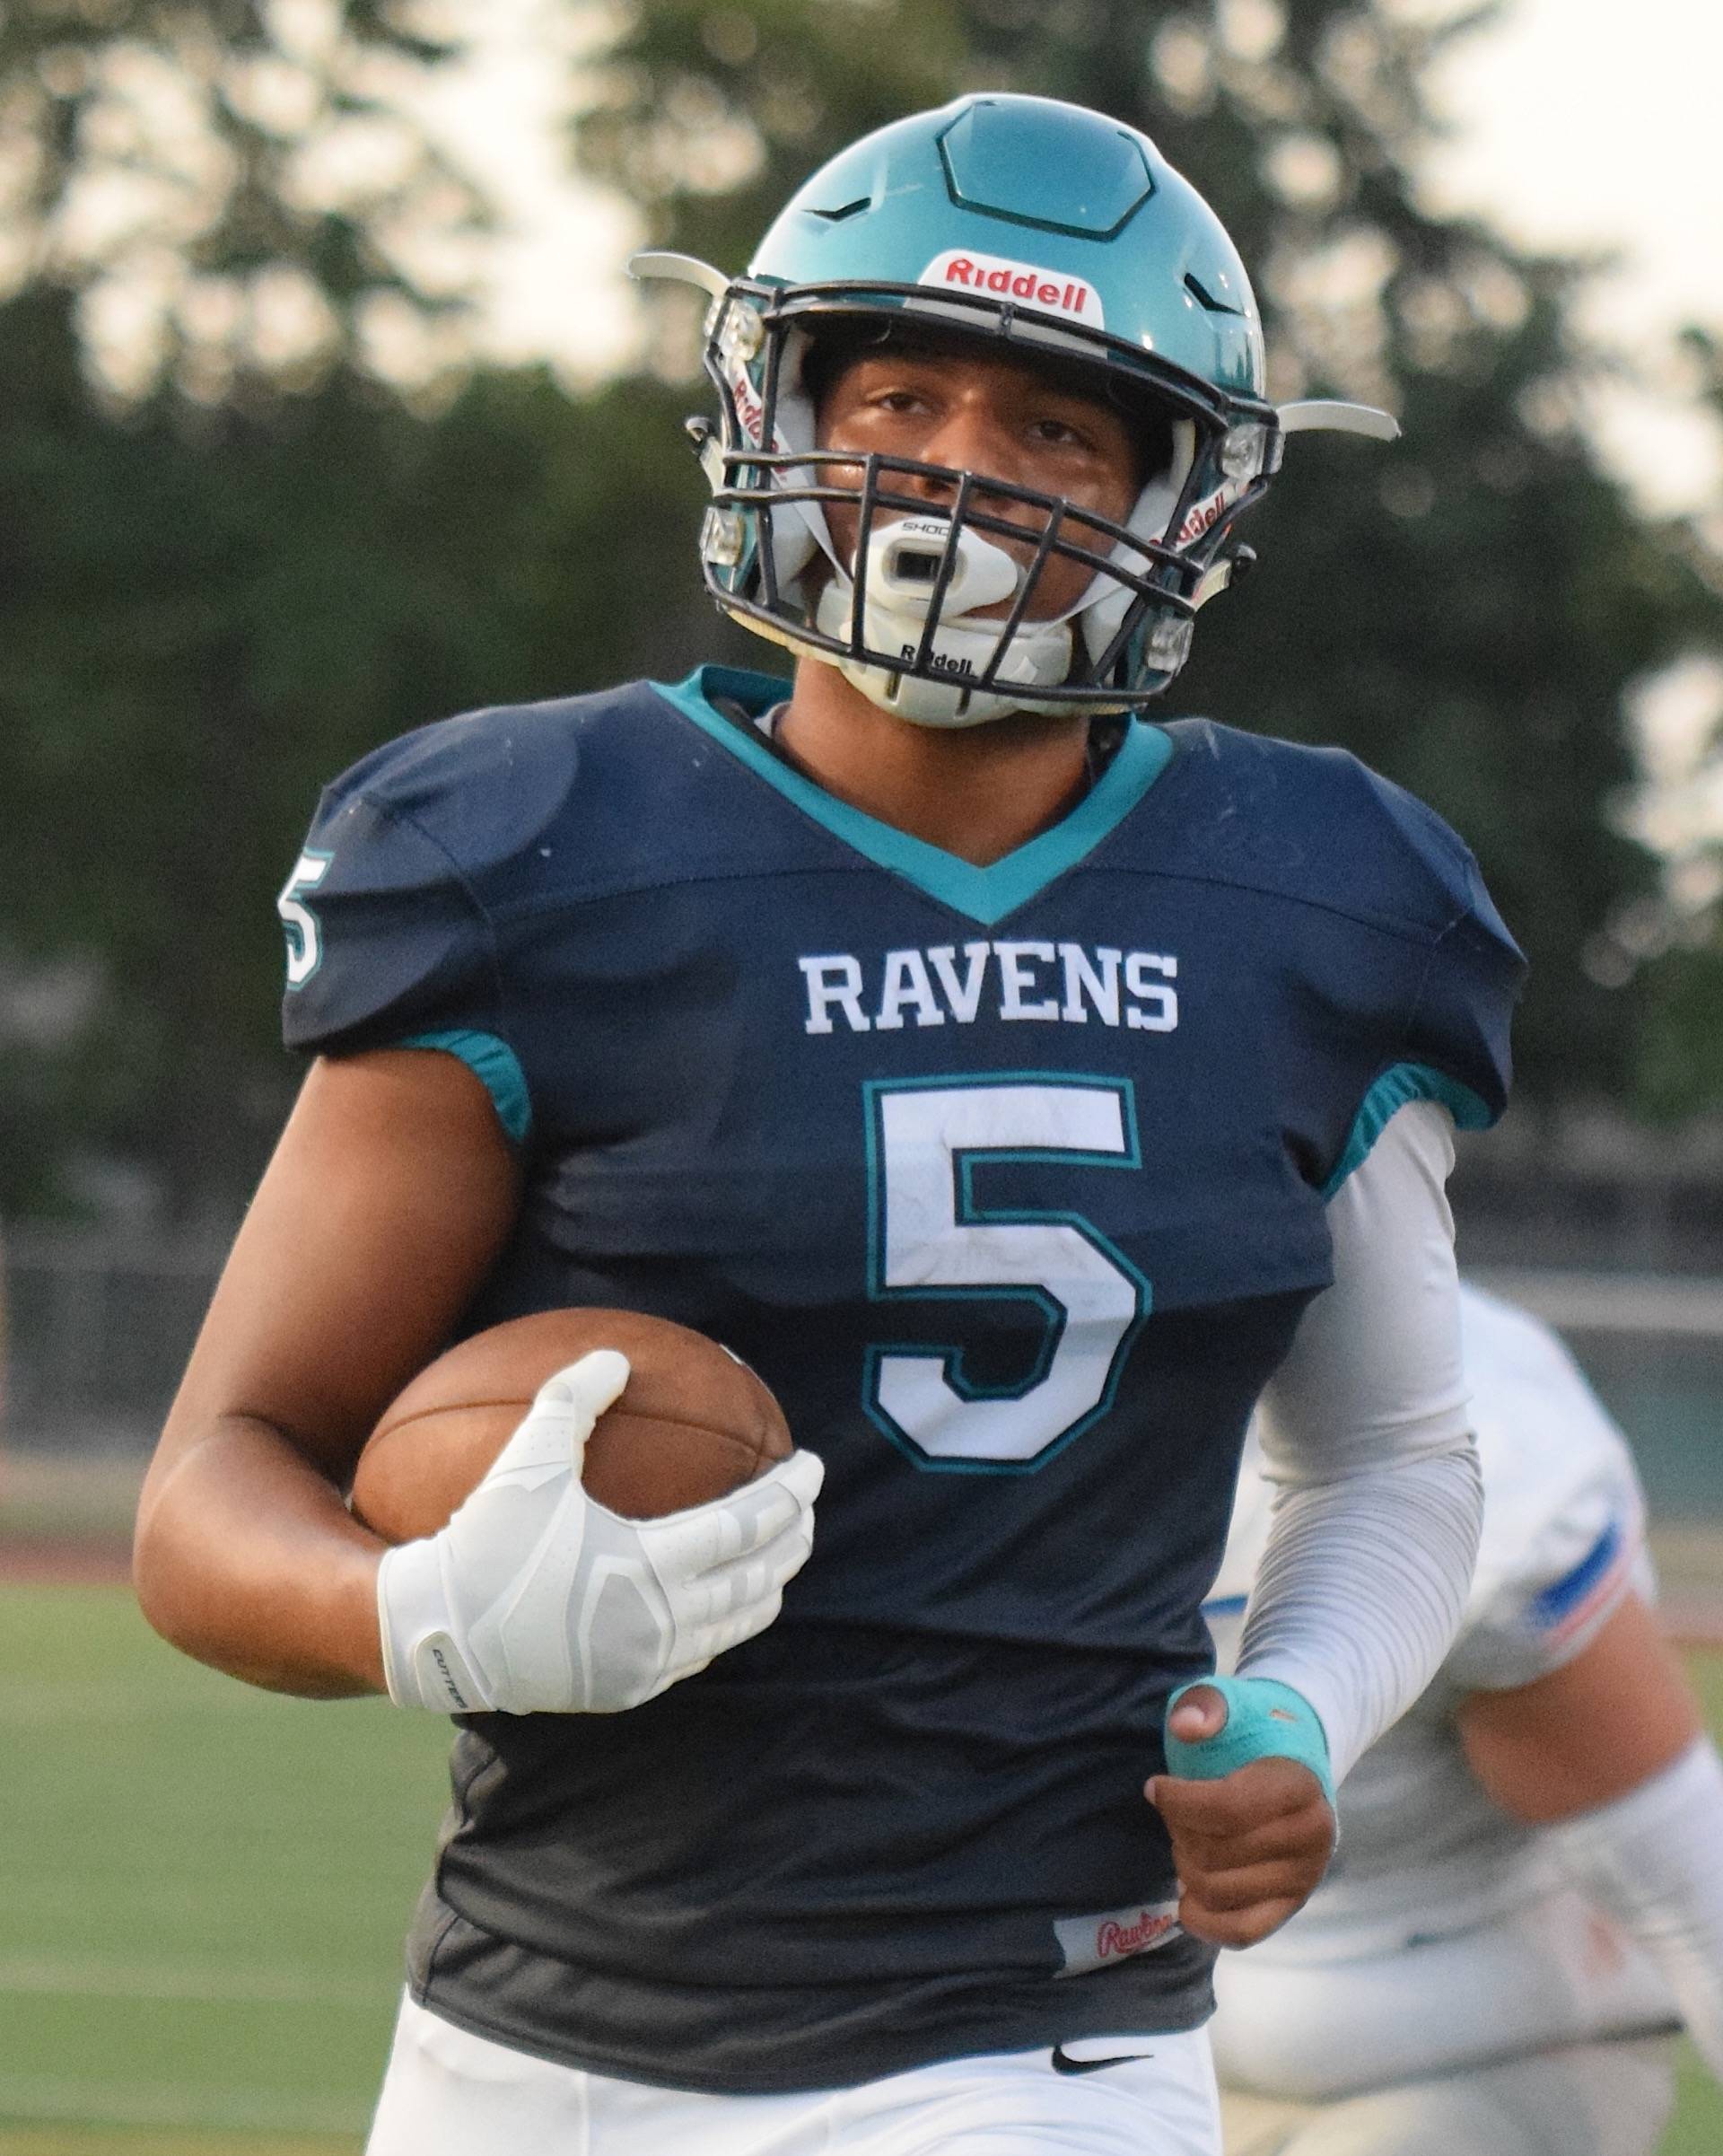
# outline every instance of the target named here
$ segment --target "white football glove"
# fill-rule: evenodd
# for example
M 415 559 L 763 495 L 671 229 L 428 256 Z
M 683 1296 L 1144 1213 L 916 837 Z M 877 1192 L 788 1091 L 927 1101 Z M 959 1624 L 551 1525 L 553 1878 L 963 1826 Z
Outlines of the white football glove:
M 630 1372 L 625 1356 L 608 1349 L 591 1352 L 550 1378 L 487 1473 L 439 1533 L 387 1551 L 379 1568 L 378 1594 L 385 1673 L 393 1701 L 443 1712 L 615 1712 L 637 1705 L 763 1629 L 778 1615 L 783 1585 L 801 1568 L 812 1544 L 812 1504 L 823 1480 L 823 1463 L 803 1450 L 718 1501 L 652 1521 L 626 1521 L 591 1500 L 580 1482 L 585 1448 L 597 1417 L 620 1395 Z

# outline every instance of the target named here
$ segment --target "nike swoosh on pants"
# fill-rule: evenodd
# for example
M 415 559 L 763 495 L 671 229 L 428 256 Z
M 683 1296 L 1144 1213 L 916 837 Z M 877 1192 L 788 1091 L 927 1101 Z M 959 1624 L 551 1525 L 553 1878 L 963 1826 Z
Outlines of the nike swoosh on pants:
M 1054 2072 L 1065 2074 L 1082 2074 L 1151 2057 L 1153 2053 L 1136 2052 L 1090 2058 L 1074 2058 L 1066 2054 L 1062 2045 L 1054 2045 L 1051 2054 L 1051 2064 Z

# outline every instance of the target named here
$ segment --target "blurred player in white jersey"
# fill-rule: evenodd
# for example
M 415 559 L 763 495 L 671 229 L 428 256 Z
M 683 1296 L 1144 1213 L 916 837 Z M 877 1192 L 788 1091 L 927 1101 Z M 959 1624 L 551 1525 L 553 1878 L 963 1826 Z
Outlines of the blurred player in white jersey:
M 1246 1957 L 1223 1956 L 1213 2030 L 1230 2156 L 1650 2156 L 1674 2103 L 1673 2029 L 1684 2021 L 1712 2070 L 1723 2076 L 1723 1773 L 1684 1678 L 1652 1615 L 1640 1488 L 1625 1443 L 1556 1337 L 1527 1314 L 1469 1288 L 1464 1292 L 1464 1349 L 1485 1479 L 1485 1524 L 1479 1564 L 1462 1632 L 1430 1689 L 1356 1766 L 1340 1797 L 1341 1845 L 1325 1882 L 1303 1912 Z M 1254 1448 L 1247 1456 L 1226 1558 L 1208 1608 L 1222 1669 L 1229 1665 L 1273 1503 Z

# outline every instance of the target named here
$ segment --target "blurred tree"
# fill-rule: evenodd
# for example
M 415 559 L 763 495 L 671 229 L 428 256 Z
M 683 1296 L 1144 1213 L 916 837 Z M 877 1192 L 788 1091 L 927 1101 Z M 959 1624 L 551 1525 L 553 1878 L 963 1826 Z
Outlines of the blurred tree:
M 417 119 L 417 92 L 455 49 L 415 27 L 424 10 L 385 0 L 42 0 L 0 11 L 0 100 L 9 153 L 0 163 L 0 353 L 9 392 L 0 416 L 0 482 L 14 509 L 0 539 L 0 787 L 11 814 L 0 890 L 0 1205 L 163 1195 L 177 1212 L 232 1211 L 279 1115 L 288 1074 L 269 1049 L 267 983 L 275 968 L 267 902 L 312 799 L 312 784 L 383 732 L 433 714 L 454 624 L 435 560 L 404 554 L 430 441 L 378 379 L 427 384 L 464 354 L 464 292 L 484 212 Z
M 701 483 L 677 423 L 691 397 L 668 325 L 655 369 L 577 404 L 541 373 L 459 375 L 462 295 L 479 208 L 447 172 L 411 115 L 443 48 L 386 0 L 40 0 L 0 12 L 0 104 L 16 154 L 0 161 L 0 1210 L 111 1205 L 127 1188 L 184 1215 L 231 1214 L 252 1180 L 294 1080 L 272 1030 L 279 950 L 270 910 L 322 781 L 380 739 L 450 711 L 732 656 L 773 662 L 706 609 L 692 557 Z M 1717 629 L 1698 548 L 1642 520 L 1599 468 L 1577 423 L 1590 360 L 1570 329 L 1573 269 L 1518 256 L 1485 231 L 1429 215 L 1411 177 L 1430 127 L 1421 88 L 1441 39 L 1389 0 L 1229 0 L 1154 13 L 1062 0 L 643 0 L 625 6 L 578 140 L 588 166 L 643 206 L 658 236 L 738 267 L 783 197 L 825 153 L 867 127 L 969 86 L 1020 86 L 1081 99 L 1146 125 L 1220 206 L 1260 273 L 1281 396 L 1331 389 L 1393 403 L 1408 427 L 1399 450 L 1303 442 L 1254 533 L 1264 566 L 1206 622 L 1179 705 L 1281 732 L 1343 740 L 1441 806 L 1471 837 L 1537 969 L 1520 1045 L 1527 1092 L 1547 1098 L 1626 1084 L 1640 1012 L 1666 1076 L 1709 1022 L 1693 935 L 1682 980 L 1620 956 L 1656 882 L 1655 863 L 1617 831 L 1611 807 L 1631 774 L 1622 707 L 1626 685 Z
M 440 317 L 458 310 L 481 206 L 415 119 L 415 91 L 458 48 L 423 32 L 407 0 L 37 0 L 0 10 L 0 101 L 8 150 L 0 165 L 0 284 L 57 285 L 76 294 L 87 359 L 97 380 L 132 398 L 169 374 L 206 401 L 230 395 L 248 374 L 300 386 L 340 364 L 431 364 Z
M 1637 803 L 1640 817 L 1655 828 L 1668 863 L 1659 898 L 1620 916 L 1597 952 L 1602 963 L 1620 975 L 1643 972 L 1646 1008 L 1641 1052 L 1641 1102 L 1651 1115 L 1670 1119 L 1723 1112 L 1723 836 L 1719 836 L 1719 811 L 1723 809 L 1723 664 L 1714 659 L 1684 668 L 1679 684 L 1686 723 Z M 1683 339 L 1705 402 L 1723 423 L 1723 338 L 1695 327 Z M 1696 573 L 1706 578 L 1723 607 L 1723 552 L 1707 550 L 1700 532 L 1690 539 Z M 1723 504 L 1712 504 L 1712 536 L 1723 541 Z
M 1612 808 L 1634 775 L 1623 698 L 1630 685 L 1696 644 L 1723 644 L 1723 619 L 1682 535 L 1646 521 L 1599 461 L 1579 423 L 1596 358 L 1573 326 L 1579 266 L 1526 255 L 1482 225 L 1433 214 L 1417 186 L 1418 161 L 1438 130 L 1427 84 L 1446 47 L 1494 10 L 1433 14 L 1383 0 L 1209 0 L 1153 10 L 1063 0 L 636 0 L 577 138 L 587 168 L 641 204 L 658 241 L 739 269 L 778 206 L 811 168 L 861 130 L 972 88 L 1012 89 L 1071 98 L 1142 126 L 1218 208 L 1252 268 L 1268 321 L 1274 393 L 1358 395 L 1396 410 L 1406 437 L 1393 451 L 1342 441 L 1295 442 L 1277 489 L 1247 532 L 1264 566 L 1203 623 L 1177 706 L 1294 738 L 1341 741 L 1432 802 L 1468 837 L 1535 968 L 1517 1041 L 1523 1099 L 1623 1092 L 1632 1086 L 1646 980 L 1588 962 L 1615 916 L 1656 886 L 1657 863 L 1617 828 Z
M 0 1211 L 101 1201 L 118 1165 L 136 1164 L 179 1215 L 229 1215 L 254 1179 L 298 1074 L 277 1047 L 272 994 L 281 959 L 272 907 L 323 782 L 375 742 L 452 711 L 687 668 L 696 657 L 707 611 L 692 572 L 665 586 L 661 530 L 687 518 L 679 395 L 646 384 L 573 404 L 543 374 L 479 376 L 433 422 L 347 371 L 266 410 L 203 414 L 166 392 L 118 424 L 90 412 L 66 295 L 48 292 L 0 311 L 0 370 L 14 388 L 0 408 L 0 495 L 30 509 L 0 529 L 0 795 L 8 806 L 8 844 L 0 856 Z
M 414 89 L 450 52 L 388 0 L 41 0 L 0 10 L 0 346 L 8 392 L 0 417 L 0 479 L 12 509 L 0 537 L 0 792 L 10 814 L 0 878 L 0 1204 L 62 1204 L 83 1181 L 111 1191 L 134 1162 L 184 1211 L 235 1203 L 234 1156 L 280 1091 L 258 1059 L 256 919 L 294 821 L 294 739 L 328 740 L 319 668 L 371 588 L 347 556 L 380 481 L 408 455 L 411 425 L 367 383 L 379 370 L 431 377 L 459 327 L 464 257 L 482 213 L 414 119 Z M 360 643 L 329 684 L 334 711 L 376 654 Z M 249 879 L 266 827 L 272 862 L 261 890 Z

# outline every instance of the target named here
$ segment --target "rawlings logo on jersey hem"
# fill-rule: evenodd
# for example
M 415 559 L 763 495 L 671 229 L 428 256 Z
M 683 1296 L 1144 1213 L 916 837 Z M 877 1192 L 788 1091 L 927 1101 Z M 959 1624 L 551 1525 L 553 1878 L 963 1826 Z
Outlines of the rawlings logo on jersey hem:
M 1152 1905 L 1133 1905 L 1113 1911 L 1055 1920 L 1054 1928 L 1064 1963 L 1057 1976 L 1087 1973 L 1132 1957 L 1158 1950 L 1183 1934 L 1177 1918 L 1176 1898 Z

